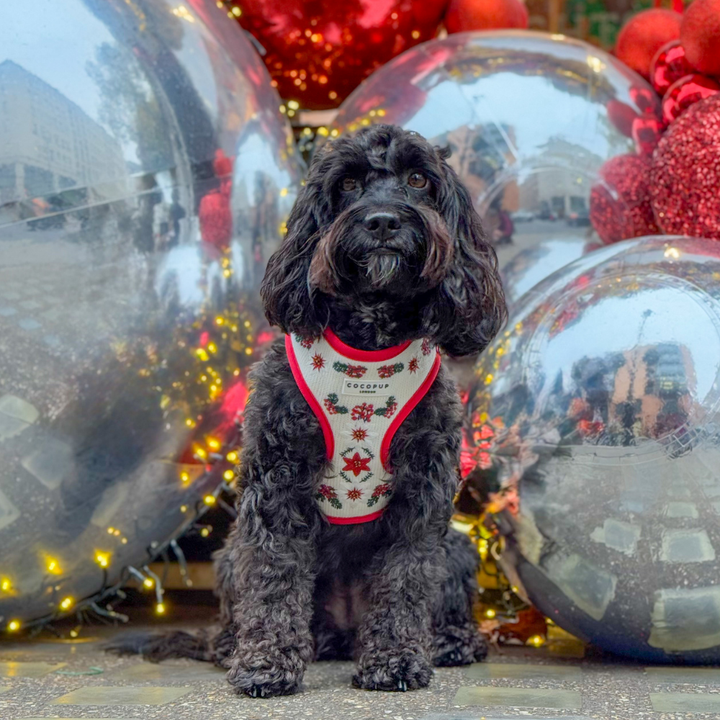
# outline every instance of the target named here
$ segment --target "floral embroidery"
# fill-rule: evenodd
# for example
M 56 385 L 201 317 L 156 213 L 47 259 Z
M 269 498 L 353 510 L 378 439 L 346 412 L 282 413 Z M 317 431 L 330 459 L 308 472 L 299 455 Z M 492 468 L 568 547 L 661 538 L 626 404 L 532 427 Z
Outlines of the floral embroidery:
M 352 420 L 356 421 L 361 420 L 369 423 L 375 411 L 373 404 L 363 403 L 354 407 L 351 414 Z
M 359 499 L 363 496 L 363 491 L 357 488 L 353 488 L 347 491 L 347 498 L 354 501 Z
M 337 509 L 342 509 L 342 504 L 338 499 L 335 490 L 330 486 L 323 484 L 321 484 L 318 491 L 315 495 L 316 499 L 322 502 L 327 500 L 331 506 Z
M 348 414 L 348 408 L 339 404 L 339 399 L 336 393 L 330 393 L 324 401 L 324 405 L 329 415 L 340 414 Z
M 409 361 L 408 365 L 408 369 L 410 373 L 416 373 L 419 368 L 419 363 L 418 358 L 414 357 Z
M 314 370 L 320 370 L 324 368 L 325 364 L 325 359 L 317 352 L 312 358 L 312 365 Z
M 375 488 L 370 499 L 368 499 L 367 506 L 370 507 L 374 506 L 379 500 L 382 496 L 383 497 L 389 496 L 392 492 L 392 486 L 388 483 L 384 483 L 375 487 Z
M 366 367 L 359 365 L 352 365 L 336 361 L 333 365 L 333 369 L 355 379 L 362 378 L 367 371 Z
M 307 338 L 300 335 L 296 333 L 295 336 L 296 341 L 305 349 L 310 349 L 316 339 L 312 338 Z
M 374 414 L 389 419 L 393 416 L 397 409 L 397 402 L 394 396 L 390 396 L 386 402 L 386 406 L 383 408 L 379 408 L 374 411 Z
M 356 480 L 361 475 L 359 482 L 364 483 L 374 476 L 369 466 L 370 462 L 375 456 L 369 448 L 365 447 L 360 447 L 358 451 L 357 447 L 351 446 L 342 451 L 340 454 L 346 465 L 338 471 L 341 478 L 347 482 L 352 483 L 353 479 L 347 473 L 352 473 Z M 363 455 L 359 452 L 362 451 Z
M 378 374 L 380 378 L 385 379 L 391 377 L 396 374 L 401 372 L 404 368 L 404 363 L 397 363 L 392 365 L 383 365 L 378 368 Z
M 369 465 L 371 458 L 362 458 L 357 450 L 354 455 L 350 458 L 345 457 L 345 467 L 343 468 L 343 472 L 352 472 L 357 477 L 364 471 L 370 471 Z
M 422 340 L 421 349 L 422 354 L 426 356 L 430 354 L 431 350 L 431 348 L 429 340 L 427 338 Z
M 351 432 L 351 436 L 353 440 L 360 442 L 366 440 L 368 436 L 368 431 L 362 428 L 353 428 Z

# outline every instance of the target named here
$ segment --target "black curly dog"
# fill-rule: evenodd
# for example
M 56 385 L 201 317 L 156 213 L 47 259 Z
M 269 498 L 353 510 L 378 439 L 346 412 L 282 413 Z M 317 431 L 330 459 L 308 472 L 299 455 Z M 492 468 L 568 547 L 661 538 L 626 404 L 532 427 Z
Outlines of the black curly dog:
M 184 633 L 119 639 L 115 652 L 140 652 L 151 660 L 185 656 L 211 661 L 228 668 L 228 679 L 237 691 L 258 698 L 299 692 L 306 667 L 312 659 L 357 658 L 354 686 L 371 690 L 406 690 L 428 686 L 434 665 L 460 665 L 483 659 L 487 649 L 471 615 L 476 586 L 477 554 L 467 537 L 449 529 L 458 476 L 461 412 L 457 389 L 445 368 L 394 436 L 390 449 L 394 494 L 381 518 L 358 525 L 331 525 L 313 498 L 327 462 L 322 429 L 292 376 L 283 342 L 276 343 L 251 373 L 253 391 L 247 408 L 236 523 L 226 544 L 216 558 L 222 629 L 217 635 L 194 636 Z M 386 124 L 329 143 L 317 154 L 288 222 L 288 236 L 269 262 L 261 291 L 268 320 L 286 332 L 316 338 L 329 326 L 348 345 L 367 351 L 426 337 L 452 357 L 478 353 L 491 341 L 505 321 L 506 309 L 495 256 L 464 186 L 446 162 L 448 155 L 414 133 Z

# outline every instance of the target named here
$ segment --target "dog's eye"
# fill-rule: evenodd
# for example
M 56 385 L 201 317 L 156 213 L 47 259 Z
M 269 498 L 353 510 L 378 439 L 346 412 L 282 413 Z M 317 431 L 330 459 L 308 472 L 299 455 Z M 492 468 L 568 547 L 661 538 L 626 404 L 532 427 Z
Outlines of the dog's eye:
M 358 188 L 358 183 L 356 179 L 351 177 L 347 177 L 343 179 L 341 186 L 344 192 L 351 192 Z
M 419 189 L 425 188 L 428 182 L 426 177 L 422 173 L 418 172 L 413 172 L 408 179 L 408 183 L 411 187 Z

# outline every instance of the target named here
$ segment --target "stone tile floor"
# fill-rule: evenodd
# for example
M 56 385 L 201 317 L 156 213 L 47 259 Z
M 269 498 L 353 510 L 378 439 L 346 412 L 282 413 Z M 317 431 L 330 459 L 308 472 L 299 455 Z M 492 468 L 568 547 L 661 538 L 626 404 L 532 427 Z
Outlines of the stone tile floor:
M 306 691 L 298 696 L 258 700 L 235 696 L 225 681 L 223 672 L 211 666 L 190 661 L 173 661 L 154 666 L 134 658 L 118 658 L 103 654 L 101 644 L 111 635 L 124 629 L 95 632 L 88 628 L 88 636 L 74 640 L 51 640 L 47 636 L 34 640 L 0 642 L 0 720 L 31 720 L 45 718 L 111 720 L 396 720 L 498 720 L 508 718 L 631 720 L 637 719 L 720 718 L 720 668 L 648 667 L 584 651 L 578 642 L 561 637 L 542 648 L 494 648 L 488 662 L 466 668 L 438 669 L 429 689 L 407 693 L 370 693 L 351 688 L 352 663 L 316 663 L 306 673 Z

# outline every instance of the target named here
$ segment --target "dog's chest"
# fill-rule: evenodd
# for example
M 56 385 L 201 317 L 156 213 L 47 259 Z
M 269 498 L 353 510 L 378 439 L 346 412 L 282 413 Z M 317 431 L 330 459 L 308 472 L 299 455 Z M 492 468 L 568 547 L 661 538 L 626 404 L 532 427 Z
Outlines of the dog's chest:
M 317 488 L 316 499 L 322 511 L 333 524 L 349 524 L 365 522 L 378 518 L 388 503 L 393 491 L 392 473 L 388 463 L 390 441 L 403 421 L 432 385 L 440 366 L 440 353 L 425 340 L 418 340 L 382 351 L 358 351 L 343 343 L 329 331 L 320 339 L 309 339 L 293 336 L 286 337 L 286 348 L 293 375 L 303 395 L 320 422 L 325 440 L 329 469 Z

